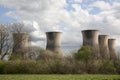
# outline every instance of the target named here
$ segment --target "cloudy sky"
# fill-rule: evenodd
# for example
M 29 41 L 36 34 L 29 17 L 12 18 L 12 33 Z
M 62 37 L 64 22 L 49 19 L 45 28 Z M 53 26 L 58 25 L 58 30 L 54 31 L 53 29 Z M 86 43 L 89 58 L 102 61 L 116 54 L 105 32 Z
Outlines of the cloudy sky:
M 109 35 L 109 38 L 115 38 L 117 39 L 116 46 L 119 47 L 120 45 L 120 0 L 0 0 L 0 23 L 5 23 L 22 22 L 28 27 L 33 30 L 30 33 L 33 39 L 32 40 L 32 45 L 40 46 L 45 48 L 46 43 L 46 39 L 45 32 L 50 31 L 61 31 L 62 33 L 62 46 L 65 47 L 69 47 L 69 49 L 73 48 L 73 47 L 77 49 L 81 44 L 82 46 L 82 39 L 81 30 L 90 29 L 96 29 L 100 30 L 100 34 L 105 34 Z

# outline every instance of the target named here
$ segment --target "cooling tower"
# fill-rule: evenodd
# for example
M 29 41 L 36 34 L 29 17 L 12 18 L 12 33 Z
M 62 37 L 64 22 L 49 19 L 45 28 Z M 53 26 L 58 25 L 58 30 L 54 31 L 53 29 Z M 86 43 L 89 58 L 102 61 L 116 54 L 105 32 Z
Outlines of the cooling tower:
M 13 33 L 13 42 L 14 40 L 13 49 L 13 54 L 15 55 L 19 55 L 24 59 L 28 59 L 28 49 L 29 41 L 28 43 L 29 35 L 25 33 Z
M 117 40 L 113 39 L 108 39 L 108 45 L 109 49 L 110 59 L 117 59 L 115 47 L 115 41 Z
M 99 31 L 97 30 L 84 30 L 82 31 L 83 41 L 83 46 L 90 46 L 92 48 L 93 54 L 94 59 L 99 59 L 100 57 L 99 48 L 98 37 Z
M 99 42 L 100 54 L 102 59 L 109 59 L 110 58 L 108 45 L 108 35 L 99 35 Z
M 62 54 L 61 49 L 61 32 L 46 32 L 47 42 L 46 49 L 52 51 L 61 55 Z

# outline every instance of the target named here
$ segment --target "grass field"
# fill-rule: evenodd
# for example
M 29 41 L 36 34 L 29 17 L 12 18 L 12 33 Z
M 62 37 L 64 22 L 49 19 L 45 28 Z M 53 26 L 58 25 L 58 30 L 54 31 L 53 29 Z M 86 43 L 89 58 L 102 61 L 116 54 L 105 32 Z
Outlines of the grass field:
M 120 80 L 120 75 L 0 75 L 0 80 Z

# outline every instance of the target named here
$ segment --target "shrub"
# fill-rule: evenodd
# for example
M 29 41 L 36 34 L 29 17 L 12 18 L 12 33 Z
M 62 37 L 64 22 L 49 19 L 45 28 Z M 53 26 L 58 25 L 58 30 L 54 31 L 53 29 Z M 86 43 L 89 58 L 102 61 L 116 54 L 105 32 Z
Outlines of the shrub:
M 72 74 L 79 73 L 85 73 L 83 72 L 82 72 L 83 66 L 83 64 L 79 62 L 74 61 L 62 60 L 49 60 L 47 61 L 41 60 L 37 61 L 13 61 L 3 62 L 2 65 L 0 63 L 0 70 L 1 74 Z
M 120 61 L 119 60 L 115 60 L 117 61 L 114 61 L 114 65 L 118 74 L 120 74 Z
M 8 61 L 10 62 L 5 62 L 6 64 L 4 68 L 4 73 L 9 74 L 20 74 L 25 73 L 23 74 L 28 73 L 26 74 L 30 73 L 33 73 L 37 71 L 35 71 L 37 67 L 36 64 L 36 62 L 32 61 Z
M 3 74 L 4 72 L 4 71 L 6 64 L 5 62 L 0 61 L 0 74 Z
M 103 60 L 105 61 L 98 60 L 94 61 L 96 60 L 89 60 L 87 64 L 83 61 L 75 60 L 71 58 L 67 59 L 66 58 L 64 59 L 60 59 L 62 60 L 56 59 L 42 60 L 32 61 L 28 60 L 30 61 L 12 61 L 4 62 L 0 62 L 0 74 L 114 74 L 119 73 L 120 69 L 120 68 L 119 64 L 120 65 L 118 61 L 114 62 L 115 61 L 107 61 Z
M 111 61 L 102 60 L 100 66 L 99 73 L 110 74 L 116 74 L 116 68 L 114 67 L 114 63 Z
M 74 59 L 80 60 L 87 61 L 92 58 L 92 50 L 90 46 L 83 46 L 78 50 L 77 54 L 76 52 L 74 56 L 76 58 Z
M 39 57 L 38 55 L 37 60 L 44 60 L 55 59 L 59 59 L 63 58 L 62 55 L 60 55 L 57 53 L 52 52 L 52 51 L 41 49 L 39 49 Z
M 16 61 L 20 60 L 23 60 L 23 58 L 21 54 L 20 53 L 14 54 L 13 53 L 9 56 L 9 60 L 16 60 L 14 61 L 18 60 Z

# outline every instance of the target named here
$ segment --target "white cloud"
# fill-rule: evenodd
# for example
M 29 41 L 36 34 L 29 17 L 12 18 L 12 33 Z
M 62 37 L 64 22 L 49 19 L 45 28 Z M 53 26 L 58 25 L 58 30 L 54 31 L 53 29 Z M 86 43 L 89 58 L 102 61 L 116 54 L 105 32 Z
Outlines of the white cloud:
M 101 34 L 102 33 L 107 34 L 111 37 L 116 36 L 114 37 L 118 40 L 120 40 L 120 38 L 118 37 L 120 34 L 120 27 L 119 29 L 120 21 L 120 3 L 114 2 L 111 4 L 108 3 L 103 1 L 96 1 L 88 6 L 88 9 L 82 9 L 80 5 L 76 4 L 72 4 L 72 7 L 76 10 L 74 11 L 69 11 L 65 9 L 68 5 L 66 1 L 66 0 L 26 0 L 1 0 L 0 3 L 1 4 L 9 8 L 13 8 L 16 10 L 14 11 L 8 12 L 7 15 L 11 17 L 19 20 L 24 22 L 24 23 L 33 25 L 33 27 L 37 30 L 31 33 L 34 38 L 39 38 L 34 40 L 38 40 L 45 39 L 45 32 L 48 31 L 59 31 L 63 32 L 62 37 L 62 43 L 66 44 L 67 46 L 72 44 L 73 46 L 74 44 L 78 46 L 82 44 L 82 39 L 81 30 L 86 29 L 99 29 Z M 92 7 L 97 7 L 101 9 L 101 12 L 95 15 L 93 15 L 89 13 L 89 8 L 94 8 Z M 41 42 L 42 41 L 36 41 L 31 43 L 35 45 L 40 44 L 42 44 L 44 47 L 45 45 L 45 41 Z M 76 2 L 82 2 L 82 0 L 73 0 Z M 117 40 L 117 46 L 120 46 L 120 42 L 119 44 Z M 13 3 L 15 4 L 10 4 Z
M 84 0 L 73 0 L 76 2 L 80 2 L 80 3 Z
M 110 4 L 100 0 L 95 2 L 91 5 L 89 6 L 93 7 L 97 7 L 101 9 L 102 10 L 107 10 L 111 9 L 111 5 Z

